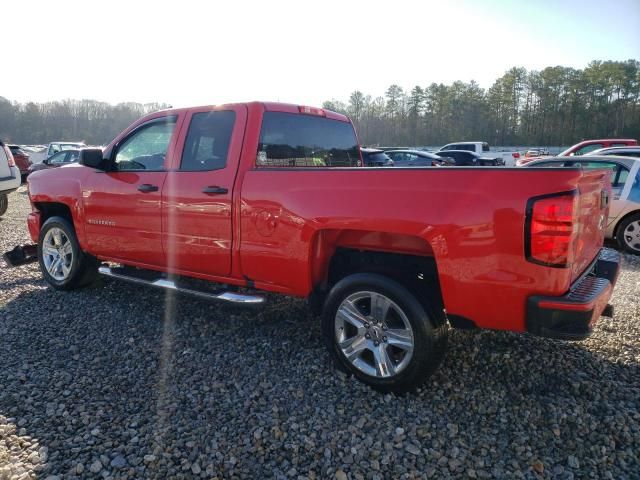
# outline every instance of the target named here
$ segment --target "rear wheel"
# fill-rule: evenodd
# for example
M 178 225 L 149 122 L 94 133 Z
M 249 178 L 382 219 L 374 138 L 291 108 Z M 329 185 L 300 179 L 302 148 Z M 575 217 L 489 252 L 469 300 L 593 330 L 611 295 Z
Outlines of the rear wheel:
M 616 237 L 617 242 L 620 248 L 636 255 L 640 255 L 640 213 L 636 213 L 622 221 L 618 227 Z
M 323 312 L 323 333 L 330 349 L 339 366 L 365 383 L 379 390 L 401 392 L 413 389 L 423 383 L 441 362 L 446 347 L 447 325 L 434 326 L 432 318 L 418 300 L 401 284 L 382 275 L 363 273 L 348 276 L 335 285 L 329 294 Z
M 38 260 L 45 280 L 53 287 L 60 290 L 70 290 L 91 283 L 97 275 L 98 262 L 95 258 L 85 253 L 81 250 L 72 224 L 66 219 L 62 217 L 50 217 L 41 228 L 38 245 Z
M 1 196 L 0 194 L 0 216 L 4 215 L 6 212 L 8 208 L 8 198 L 6 194 L 2 194 Z

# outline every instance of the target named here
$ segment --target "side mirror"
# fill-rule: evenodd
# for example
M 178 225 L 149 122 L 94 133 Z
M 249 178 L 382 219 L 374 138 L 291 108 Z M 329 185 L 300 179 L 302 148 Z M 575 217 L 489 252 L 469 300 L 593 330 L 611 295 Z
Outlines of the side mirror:
M 86 148 L 80 150 L 78 159 L 78 163 L 82 165 L 100 170 L 107 171 L 108 169 L 108 162 L 104 158 L 102 149 L 96 148 Z
M 45 159 L 41 162 L 44 163 L 42 164 L 49 165 L 50 161 L 49 163 L 49 159 Z

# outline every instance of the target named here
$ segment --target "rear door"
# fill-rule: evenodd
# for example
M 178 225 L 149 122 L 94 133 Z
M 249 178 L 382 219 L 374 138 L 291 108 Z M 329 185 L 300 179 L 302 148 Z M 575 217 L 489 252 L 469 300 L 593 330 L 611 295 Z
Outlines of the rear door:
M 178 143 L 178 151 L 172 168 L 162 191 L 162 216 L 163 248 L 167 255 L 168 265 L 172 270 L 216 276 L 227 276 L 231 271 L 232 223 L 232 203 L 234 183 L 240 157 L 247 114 L 246 105 L 229 106 L 219 108 L 209 107 L 189 110 Z

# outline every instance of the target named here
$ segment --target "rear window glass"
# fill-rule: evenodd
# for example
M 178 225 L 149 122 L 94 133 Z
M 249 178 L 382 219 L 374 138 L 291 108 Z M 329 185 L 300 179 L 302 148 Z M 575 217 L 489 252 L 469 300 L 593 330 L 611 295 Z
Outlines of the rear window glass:
M 482 146 L 482 150 L 483 152 L 487 152 L 490 151 L 490 147 L 489 147 L 488 143 L 483 143 Z
M 315 116 L 278 112 L 265 112 L 263 119 L 262 127 L 258 149 L 256 165 L 260 167 L 355 167 L 361 164 L 359 148 L 356 139 L 354 129 L 350 123 Z

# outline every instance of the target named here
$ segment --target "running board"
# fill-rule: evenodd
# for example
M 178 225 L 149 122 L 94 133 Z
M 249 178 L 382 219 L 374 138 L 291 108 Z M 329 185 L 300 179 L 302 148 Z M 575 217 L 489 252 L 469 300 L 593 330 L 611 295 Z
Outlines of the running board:
M 264 297 L 253 295 L 241 294 L 228 291 L 211 292 L 187 288 L 177 285 L 175 281 L 165 278 L 147 279 L 118 272 L 111 268 L 106 266 L 100 266 L 98 270 L 101 275 L 129 282 L 178 292 L 209 300 L 214 300 L 243 305 L 258 305 L 264 303 Z

